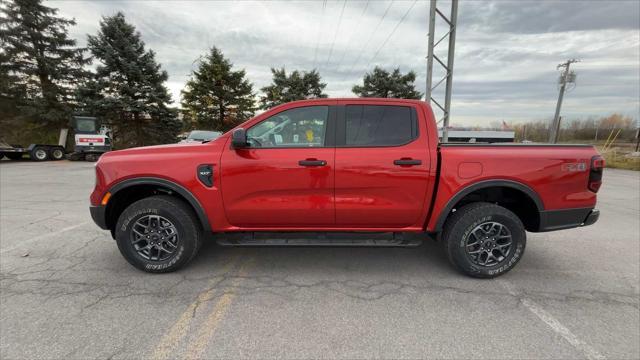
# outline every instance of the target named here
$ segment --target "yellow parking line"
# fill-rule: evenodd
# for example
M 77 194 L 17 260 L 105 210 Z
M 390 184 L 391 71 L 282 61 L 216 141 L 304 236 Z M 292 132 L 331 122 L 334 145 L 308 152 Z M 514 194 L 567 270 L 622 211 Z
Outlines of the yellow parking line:
M 216 289 L 212 288 L 199 294 L 196 300 L 188 306 L 188 307 L 170 329 L 163 337 L 154 351 L 151 358 L 160 360 L 175 357 L 175 355 L 171 356 L 174 349 L 186 335 L 194 316 L 194 312 L 202 302 L 212 298 L 212 297 Z M 237 259 L 236 255 L 224 265 L 222 269 L 223 274 L 228 273 L 234 265 Z M 212 286 L 215 282 L 213 281 L 208 285 Z
M 236 295 L 236 294 L 233 290 L 247 274 L 252 261 L 250 260 L 243 264 L 236 278 L 234 278 L 230 286 L 231 288 L 222 295 L 205 321 L 201 326 L 196 339 L 188 347 L 185 357 L 185 359 L 198 359 L 202 358 L 202 354 L 205 350 L 210 340 L 213 336 L 221 319 L 223 319 L 230 305 L 233 301 Z

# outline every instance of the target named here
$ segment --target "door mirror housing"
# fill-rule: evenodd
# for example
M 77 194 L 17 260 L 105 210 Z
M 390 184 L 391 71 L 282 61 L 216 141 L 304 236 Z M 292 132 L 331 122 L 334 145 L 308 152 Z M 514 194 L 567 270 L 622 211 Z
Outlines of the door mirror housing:
M 246 131 L 244 128 L 239 128 L 235 130 L 234 130 L 232 134 L 232 144 L 233 148 L 238 149 L 249 147 L 248 146 Z

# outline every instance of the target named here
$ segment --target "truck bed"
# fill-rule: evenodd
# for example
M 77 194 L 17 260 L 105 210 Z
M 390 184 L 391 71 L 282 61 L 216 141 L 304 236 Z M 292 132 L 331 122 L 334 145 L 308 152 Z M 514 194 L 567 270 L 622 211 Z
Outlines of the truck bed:
M 524 190 L 529 190 L 538 200 L 540 209 L 546 212 L 574 210 L 581 213 L 574 216 L 579 217 L 595 206 L 596 194 L 588 189 L 588 182 L 591 159 L 599 154 L 592 145 L 572 144 L 525 144 L 505 143 L 495 144 L 473 143 L 445 143 L 438 146 L 439 167 L 436 196 L 433 204 L 434 214 L 447 215 L 448 206 L 461 191 L 470 186 L 491 181 L 504 184 L 515 183 L 523 185 Z M 441 216 L 429 218 L 428 229 L 438 230 L 442 225 Z M 542 231 L 551 230 L 543 228 L 538 230 Z

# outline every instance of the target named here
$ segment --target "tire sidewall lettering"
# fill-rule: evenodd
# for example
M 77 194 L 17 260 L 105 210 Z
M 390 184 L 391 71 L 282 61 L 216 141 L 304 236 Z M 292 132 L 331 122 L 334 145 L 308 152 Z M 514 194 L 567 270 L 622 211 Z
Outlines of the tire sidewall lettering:
M 184 252 L 184 246 L 180 246 L 177 254 L 168 261 L 168 262 L 160 264 L 145 264 L 145 268 L 149 270 L 160 270 L 168 268 L 176 263 L 176 262 L 180 260 Z
M 464 249 L 466 248 L 466 240 L 474 228 L 482 223 L 487 222 L 493 220 L 493 215 L 487 215 L 475 221 L 469 226 L 467 228 L 463 234 L 462 235 L 459 242 L 459 246 Z
M 138 210 L 126 218 L 124 220 L 120 228 L 120 231 L 126 232 L 128 227 L 129 223 L 136 218 L 140 217 L 142 215 L 149 215 L 147 214 L 159 215 L 158 209 L 147 208 Z

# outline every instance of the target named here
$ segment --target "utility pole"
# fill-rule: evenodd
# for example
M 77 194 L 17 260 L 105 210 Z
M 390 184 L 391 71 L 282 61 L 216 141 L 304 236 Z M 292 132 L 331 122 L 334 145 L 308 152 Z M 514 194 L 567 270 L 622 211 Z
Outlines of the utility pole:
M 556 143 L 560 126 L 560 112 L 565 91 L 568 83 L 575 83 L 576 76 L 574 72 L 570 71 L 570 64 L 579 62 L 580 61 L 575 59 L 571 59 L 563 63 L 558 65 L 556 69 L 563 69 L 560 76 L 559 81 L 560 86 L 559 95 L 556 108 L 553 122 L 550 129 L 549 143 Z
M 448 142 L 448 130 L 450 118 L 450 112 L 454 59 L 455 41 L 457 22 L 457 18 L 458 0 L 452 0 L 450 16 L 447 18 L 437 7 L 436 0 L 431 0 L 430 4 L 427 67 L 427 80 L 425 98 L 426 103 L 432 102 L 443 111 L 443 116 L 437 123 L 443 122 L 442 142 Z M 435 29 L 436 15 L 443 19 L 448 26 L 448 31 L 437 41 L 435 41 Z M 434 53 L 434 48 L 448 37 L 448 52 L 446 64 Z M 433 72 L 434 58 L 445 71 L 445 76 L 434 85 L 433 82 Z M 433 96 L 433 91 L 445 80 L 445 98 L 443 107 Z

